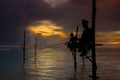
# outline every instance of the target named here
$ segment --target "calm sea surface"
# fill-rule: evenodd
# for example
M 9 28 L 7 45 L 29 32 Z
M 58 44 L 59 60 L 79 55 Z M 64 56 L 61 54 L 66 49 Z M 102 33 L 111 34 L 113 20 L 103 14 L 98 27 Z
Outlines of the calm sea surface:
M 58 46 L 56 47 L 51 48 L 47 48 L 40 50 L 38 48 L 37 52 L 37 56 L 35 58 L 34 51 L 35 50 L 27 50 L 26 53 L 26 59 L 25 64 L 23 64 L 22 55 L 22 49 L 15 48 L 15 49 L 13 48 L 5 50 L 0 50 L 0 80 L 93 80 L 88 76 L 92 74 L 92 70 L 91 63 L 88 59 L 85 59 L 85 65 L 82 64 L 82 60 L 80 56 L 79 58 L 79 53 L 77 53 L 77 70 L 75 73 L 74 68 L 73 58 L 71 53 L 66 47 L 62 46 Z M 100 80 L 120 80 L 120 45 L 102 45 L 104 46 L 100 46 L 96 47 L 97 63 L 97 68 L 98 66 L 97 72 L 97 76 L 100 77 Z M 90 51 L 88 55 L 92 55 Z

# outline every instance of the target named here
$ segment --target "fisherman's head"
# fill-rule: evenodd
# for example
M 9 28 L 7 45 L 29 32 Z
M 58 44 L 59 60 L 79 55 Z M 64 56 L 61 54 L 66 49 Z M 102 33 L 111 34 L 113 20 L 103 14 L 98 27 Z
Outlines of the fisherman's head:
M 83 28 L 88 28 L 88 21 L 84 19 L 82 21 Z
M 73 32 L 71 32 L 70 35 L 72 38 L 74 36 Z

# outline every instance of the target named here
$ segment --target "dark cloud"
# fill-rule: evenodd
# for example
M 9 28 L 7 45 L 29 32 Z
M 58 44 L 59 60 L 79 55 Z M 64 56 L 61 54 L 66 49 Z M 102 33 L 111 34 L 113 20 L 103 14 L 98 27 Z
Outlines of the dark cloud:
M 116 30 L 120 30 L 120 26 L 119 28 L 120 25 L 119 23 L 120 21 L 120 10 L 119 9 L 120 5 L 118 4 L 120 4 L 120 0 L 113 0 L 115 1 L 111 0 L 99 0 L 97 4 L 97 22 L 96 26 L 97 24 L 97 29 L 100 30 L 109 31 Z
M 35 21 L 35 20 L 39 19 L 40 16 L 39 15 L 42 15 L 43 16 L 44 9 L 41 9 L 46 5 L 41 2 L 38 5 L 38 2 L 35 2 L 39 0 L 25 0 L 27 1 L 21 0 L 3 0 L 1 1 L 0 2 L 0 29 L 1 27 L 0 32 L 0 36 L 1 40 L 0 41 L 1 43 L 5 42 L 6 44 L 6 42 L 10 43 L 14 43 L 15 41 L 15 43 L 22 39 L 23 32 L 30 23 Z M 40 10 L 39 12 L 39 8 L 41 8 Z M 41 12 L 41 14 L 39 13 Z
M 68 0 L 70 1 L 66 3 L 61 6 L 52 8 L 50 5 L 42 0 L 1 0 L 0 3 L 0 39 L 1 37 L 0 43 L 4 43 L 9 42 L 9 43 L 18 42 L 22 41 L 23 30 L 25 30 L 28 26 L 33 24 L 40 20 L 48 19 L 53 21 L 57 23 L 58 25 L 62 25 L 63 26 L 65 31 L 68 32 L 75 30 L 76 26 L 79 25 L 81 30 L 81 19 L 83 19 L 84 18 L 89 20 L 90 22 L 88 23 L 91 23 L 91 10 L 92 4 L 91 6 L 92 0 Z M 96 29 L 100 31 L 107 30 L 107 31 L 116 30 L 120 30 L 120 23 L 119 25 L 120 19 L 120 15 L 119 17 L 120 11 L 119 9 L 120 5 L 120 0 L 97 0 L 97 4 Z

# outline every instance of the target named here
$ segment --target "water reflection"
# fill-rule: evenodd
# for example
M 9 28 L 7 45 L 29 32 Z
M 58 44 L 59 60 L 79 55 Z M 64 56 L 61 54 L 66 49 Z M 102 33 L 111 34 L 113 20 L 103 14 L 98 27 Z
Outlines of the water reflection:
M 48 48 L 50 49 L 39 50 L 36 52 L 38 52 L 35 58 L 34 51 L 35 50 L 31 50 L 27 51 L 26 56 L 26 60 L 24 66 L 23 63 L 22 52 L 20 48 L 20 50 L 16 50 L 12 49 L 9 51 L 1 51 L 0 56 L 0 80 L 91 80 L 91 78 L 89 78 L 89 75 L 91 75 L 91 62 L 88 61 L 90 60 L 85 59 L 85 63 L 84 67 L 82 64 L 83 64 L 82 60 L 79 56 L 79 54 L 77 54 L 77 69 L 75 73 L 74 70 L 74 64 L 72 54 L 67 49 L 63 48 L 53 48 L 55 49 Z M 97 48 L 97 63 L 98 65 L 97 76 L 99 76 L 101 80 L 120 80 L 120 56 L 119 51 L 120 53 L 120 47 L 116 48 L 105 48 L 100 47 L 102 48 Z
M 69 79 L 72 80 L 77 80 L 76 75 L 77 77 L 77 73 L 76 70 L 73 74 L 73 77 Z
M 22 80 L 25 80 L 25 64 L 22 64 Z
M 30 51 L 28 57 L 27 55 L 27 60 L 24 66 L 25 70 L 25 79 L 30 80 L 78 80 L 82 79 L 83 80 L 83 79 L 88 77 L 88 73 L 84 73 L 86 69 L 83 68 L 88 68 L 89 66 L 86 67 L 82 65 L 82 61 L 78 56 L 78 68 L 80 68 L 75 71 L 74 70 L 74 64 L 73 60 L 72 55 L 71 53 L 64 49 L 59 50 L 50 48 L 49 49 L 45 49 L 41 51 L 38 51 L 36 58 L 34 55 L 34 51 Z M 87 69 L 88 71 L 91 69 Z

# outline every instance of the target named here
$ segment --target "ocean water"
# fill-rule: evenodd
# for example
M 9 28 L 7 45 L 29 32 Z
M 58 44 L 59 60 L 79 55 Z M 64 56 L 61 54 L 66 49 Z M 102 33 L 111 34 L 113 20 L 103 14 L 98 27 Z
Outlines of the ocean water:
M 22 49 L 18 48 L 14 48 L 8 49 L 0 50 L 0 80 L 93 80 L 88 76 L 92 74 L 92 66 L 91 62 L 87 59 L 85 59 L 85 64 L 83 65 L 81 57 L 79 57 L 79 54 L 81 53 L 77 53 L 77 69 L 78 70 L 74 71 L 74 66 L 73 57 L 70 51 L 65 46 L 61 45 L 62 46 L 56 46 L 56 47 L 41 49 L 43 50 L 38 49 L 37 51 L 37 55 L 35 57 L 34 50 L 27 50 L 26 53 L 26 59 L 24 65 L 23 62 Z M 102 45 L 104 46 L 100 46 L 96 47 L 97 69 L 97 76 L 100 77 L 100 80 L 120 80 L 120 45 Z M 87 54 L 90 56 L 91 55 L 91 51 Z

